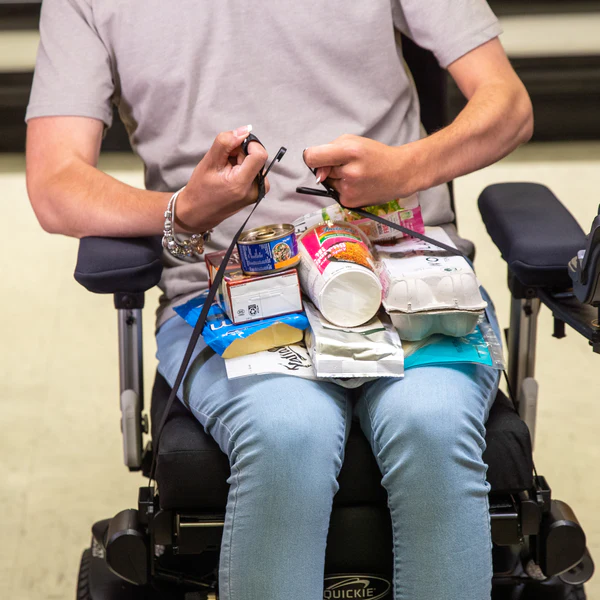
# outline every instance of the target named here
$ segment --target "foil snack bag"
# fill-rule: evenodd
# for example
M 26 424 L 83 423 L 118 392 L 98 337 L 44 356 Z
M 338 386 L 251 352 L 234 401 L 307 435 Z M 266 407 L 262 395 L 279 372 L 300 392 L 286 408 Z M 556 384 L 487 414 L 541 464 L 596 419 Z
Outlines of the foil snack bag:
M 305 309 L 310 325 L 305 334 L 305 342 L 318 377 L 346 378 L 383 377 L 402 377 L 404 373 L 404 359 L 402 345 L 397 332 L 385 316 L 373 318 L 361 326 L 352 328 L 337 327 L 326 320 L 310 302 L 306 302 Z

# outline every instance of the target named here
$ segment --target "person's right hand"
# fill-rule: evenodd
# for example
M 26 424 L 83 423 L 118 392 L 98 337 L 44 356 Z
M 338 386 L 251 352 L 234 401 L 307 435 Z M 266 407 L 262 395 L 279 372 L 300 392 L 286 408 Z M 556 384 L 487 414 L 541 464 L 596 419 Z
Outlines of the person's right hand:
M 232 131 L 219 133 L 212 146 L 194 170 L 190 179 L 184 190 L 179 195 L 176 207 L 176 225 L 189 232 L 205 232 L 245 207 L 255 202 L 258 197 L 258 188 L 255 179 L 267 160 L 268 155 L 264 147 L 255 142 L 249 143 L 247 157 L 241 147 L 242 142 L 250 134 L 251 126 L 245 126 Z M 270 188 L 267 180 L 265 181 L 266 191 Z

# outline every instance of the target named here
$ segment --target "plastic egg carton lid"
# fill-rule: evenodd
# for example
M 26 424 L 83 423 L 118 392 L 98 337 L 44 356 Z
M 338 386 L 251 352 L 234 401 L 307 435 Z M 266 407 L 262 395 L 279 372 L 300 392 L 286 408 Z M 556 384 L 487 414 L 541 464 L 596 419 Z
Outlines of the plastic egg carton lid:
M 401 240 L 392 246 L 378 245 L 378 272 L 383 288 L 383 305 L 387 312 L 398 311 L 408 313 L 450 310 L 458 311 L 481 311 L 488 305 L 481 295 L 477 278 L 471 266 L 463 257 L 451 255 L 434 245 L 414 238 Z M 428 227 L 425 234 L 432 238 L 453 246 L 453 242 L 441 227 Z

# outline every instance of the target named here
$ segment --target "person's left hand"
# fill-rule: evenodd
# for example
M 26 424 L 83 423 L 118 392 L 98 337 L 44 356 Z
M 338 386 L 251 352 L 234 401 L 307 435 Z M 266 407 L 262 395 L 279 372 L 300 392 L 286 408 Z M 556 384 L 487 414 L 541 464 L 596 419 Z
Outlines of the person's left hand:
M 381 204 L 399 198 L 408 196 L 417 191 L 413 183 L 415 168 L 408 146 L 392 147 L 367 138 L 351 135 L 343 135 L 329 144 L 307 148 L 304 153 L 304 160 L 309 167 L 317 170 L 316 176 L 318 182 L 325 180 L 338 191 L 342 205 L 352 208 Z

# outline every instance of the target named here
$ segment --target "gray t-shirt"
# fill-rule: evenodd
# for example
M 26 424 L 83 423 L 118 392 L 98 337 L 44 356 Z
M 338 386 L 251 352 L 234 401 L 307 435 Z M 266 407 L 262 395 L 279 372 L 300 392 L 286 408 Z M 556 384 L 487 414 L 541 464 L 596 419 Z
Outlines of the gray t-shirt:
M 251 226 L 274 222 L 285 223 L 326 203 L 326 199 L 297 195 L 294 188 L 315 183 L 301 158 L 304 147 L 326 143 L 346 133 L 369 137 L 394 146 L 419 139 L 422 135 L 416 91 L 403 61 L 399 40 L 400 31 L 433 52 L 443 67 L 500 34 L 500 25 L 484 0 L 330 0 L 326 2 L 279 0 L 266 4 L 237 0 L 228 3 L 216 2 L 146 0 L 142 3 L 117 0 L 44 0 L 40 25 L 41 39 L 27 119 L 43 116 L 74 115 L 96 118 L 111 126 L 111 103 L 115 103 L 130 135 L 131 144 L 144 162 L 147 189 L 173 192 L 184 185 L 218 133 L 249 123 L 272 155 L 283 144 L 289 151 L 270 176 L 271 190 L 252 219 Z M 174 314 L 171 306 L 185 301 L 207 286 L 204 263 L 183 264 L 166 255 L 158 325 Z M 427 225 L 449 224 L 453 219 L 447 187 L 441 186 L 419 194 L 424 217 Z M 226 248 L 248 209 L 223 222 L 214 232 L 208 251 Z

